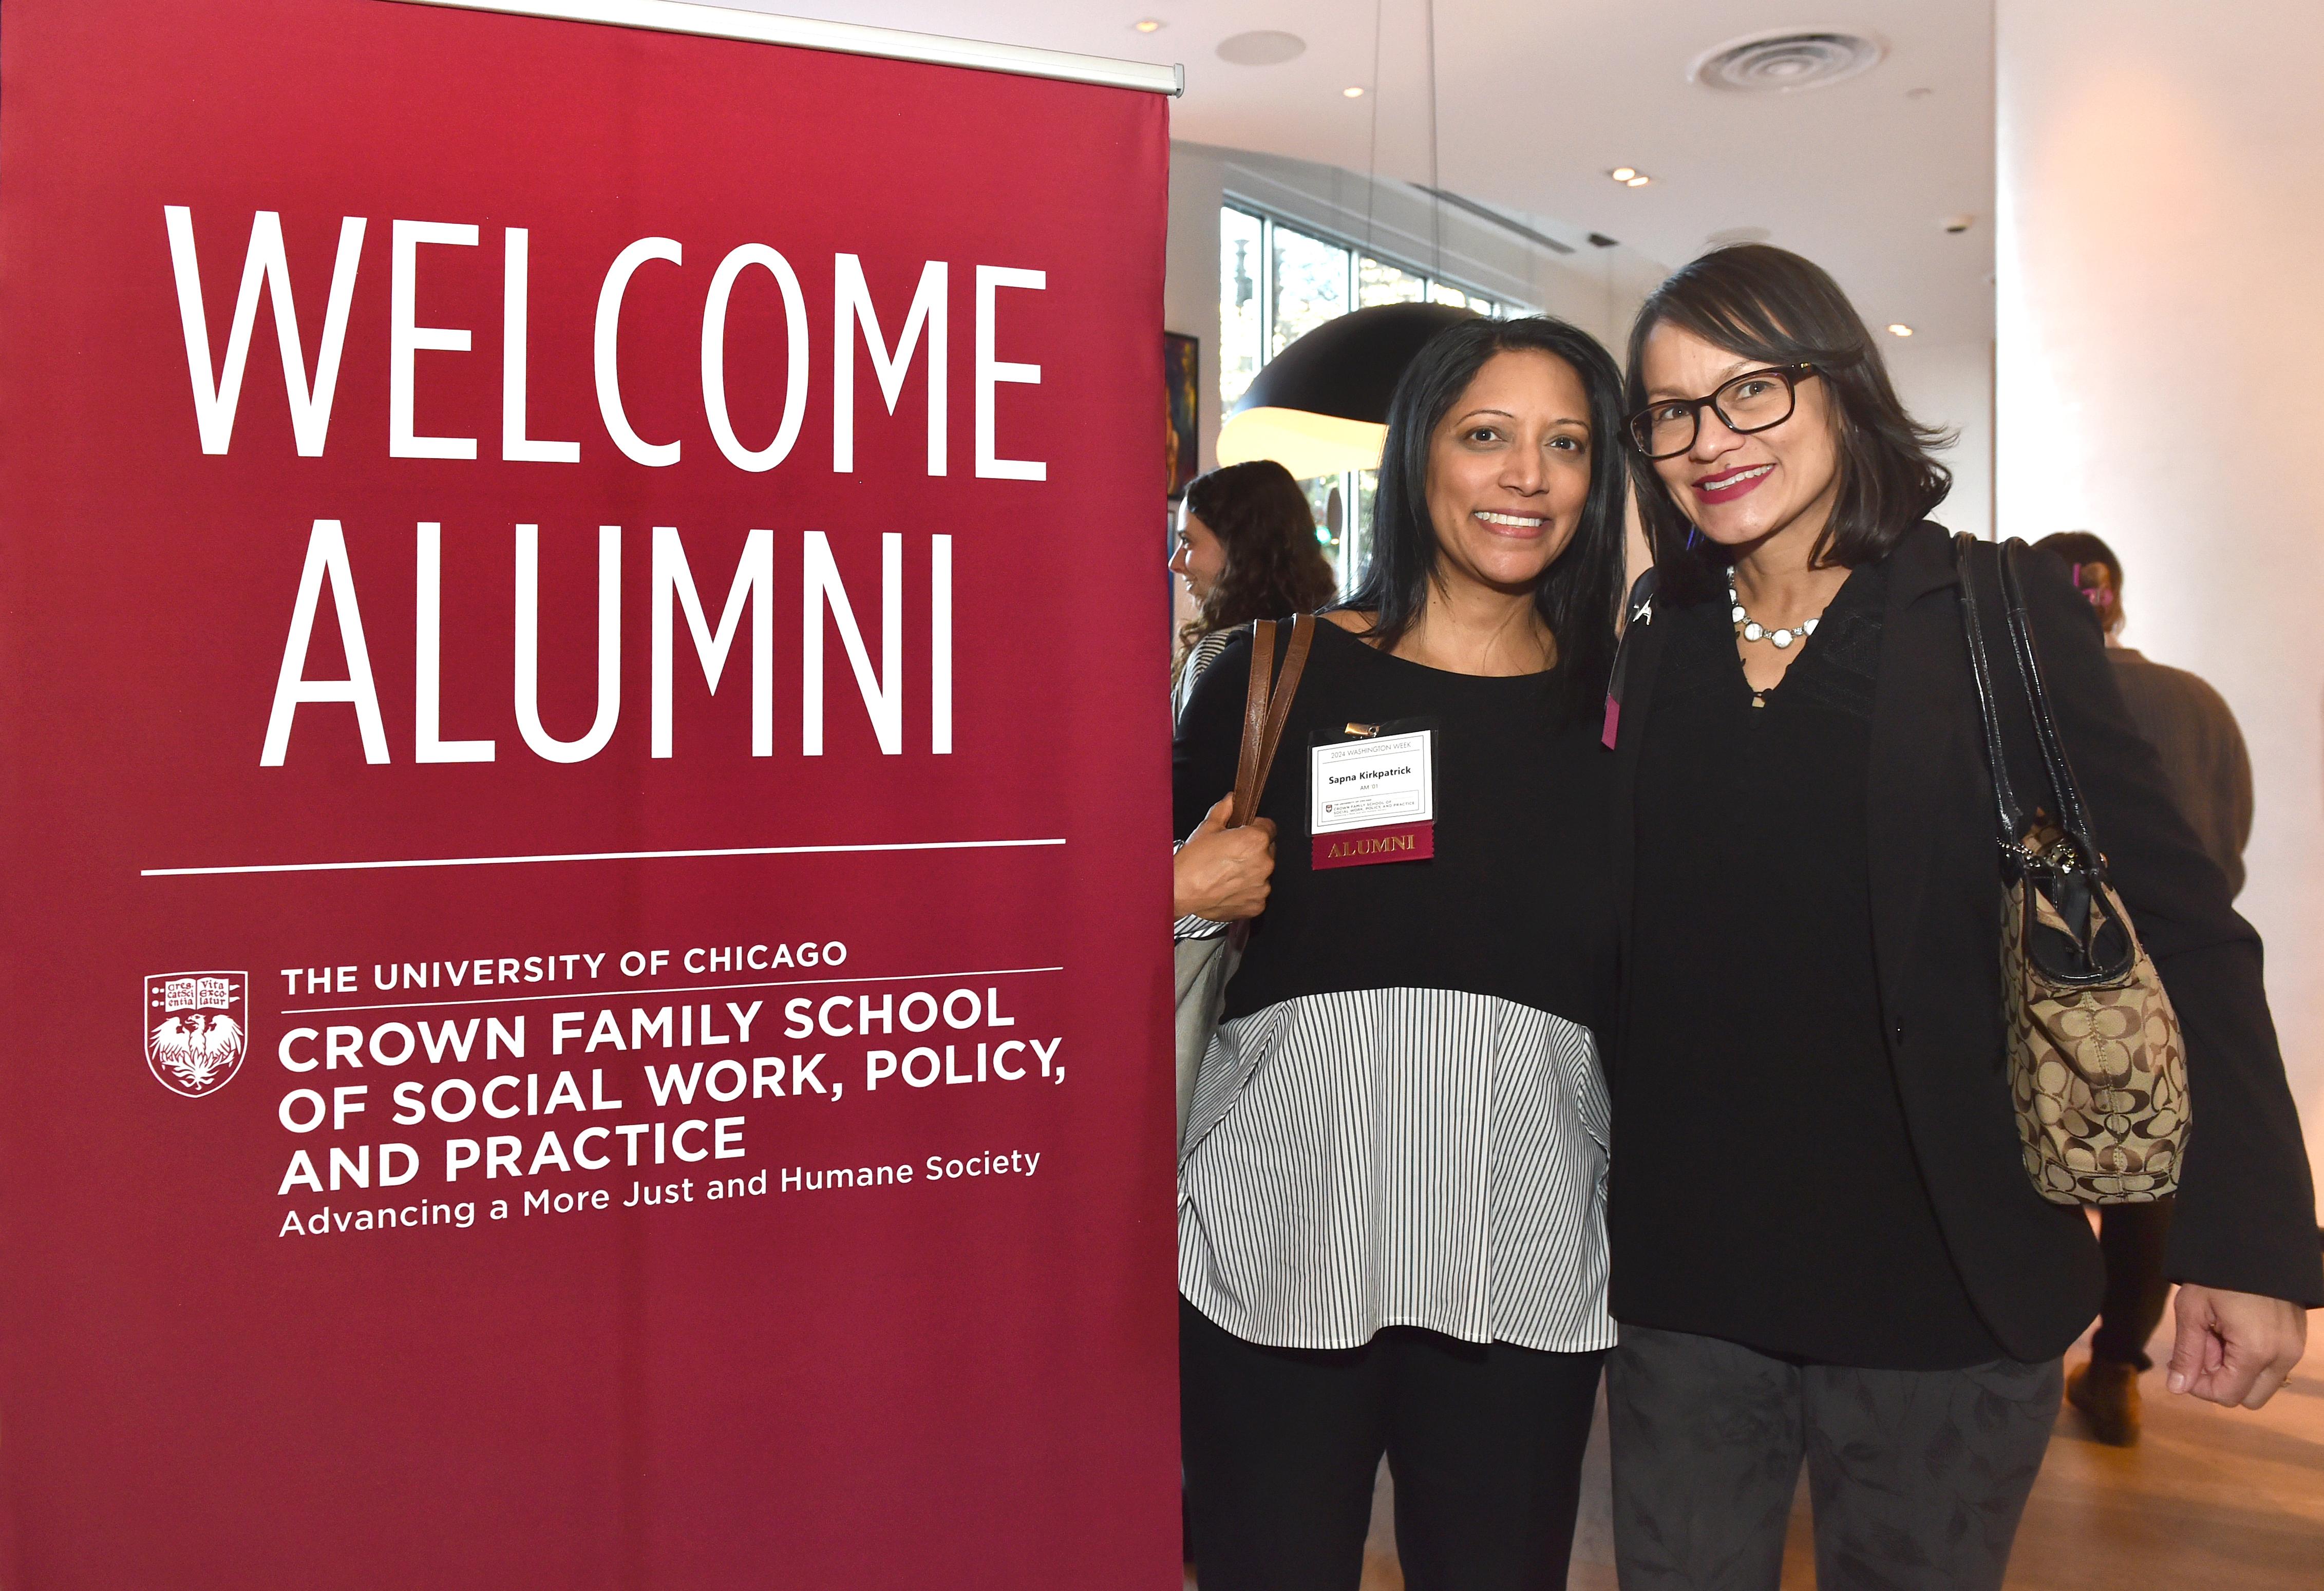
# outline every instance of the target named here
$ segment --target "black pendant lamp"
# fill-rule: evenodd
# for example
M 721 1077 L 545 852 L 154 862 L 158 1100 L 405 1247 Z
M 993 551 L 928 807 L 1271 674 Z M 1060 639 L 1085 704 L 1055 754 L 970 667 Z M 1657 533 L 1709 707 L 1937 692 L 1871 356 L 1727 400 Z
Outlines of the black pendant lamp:
M 1404 302 L 1362 308 L 1328 321 L 1294 341 L 1260 370 L 1228 415 L 1216 443 L 1221 464 L 1273 458 L 1300 480 L 1377 466 L 1382 452 L 1389 399 L 1400 377 L 1422 346 L 1445 328 L 1475 317 L 1474 311 L 1438 303 Z

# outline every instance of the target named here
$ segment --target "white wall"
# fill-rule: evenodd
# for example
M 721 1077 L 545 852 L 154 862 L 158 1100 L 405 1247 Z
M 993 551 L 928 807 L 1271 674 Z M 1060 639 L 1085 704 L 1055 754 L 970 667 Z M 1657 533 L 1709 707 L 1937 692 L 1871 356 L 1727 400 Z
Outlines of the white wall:
M 2124 557 L 2129 644 L 2210 679 L 2239 716 L 2255 764 L 2258 819 L 2241 906 L 2267 939 L 2270 996 L 2314 1157 L 2324 1173 L 2324 534 L 2314 471 L 2324 425 L 2324 328 L 2310 289 L 2324 240 L 2324 107 L 2313 66 L 2324 50 L 2324 9 L 2307 0 L 2249 0 L 2230 8 L 2182 0 L 1997 0 L 1999 529 L 2029 538 L 2076 527 L 2103 534 Z
M 1201 377 L 1197 405 L 1201 472 L 1216 467 L 1215 442 L 1222 418 L 1219 412 L 1219 212 L 1224 198 L 1222 152 L 1174 141 L 1170 152 L 1167 236 L 1164 297 L 1166 330 L 1198 337 Z
M 1991 343 L 1930 344 L 1916 336 L 1909 339 L 1885 338 L 1883 351 L 1900 398 L 1915 420 L 1957 431 L 1957 441 L 1938 456 L 1953 473 L 1952 489 L 1933 517 L 1949 529 L 1991 537 L 1994 520 L 1993 348 Z

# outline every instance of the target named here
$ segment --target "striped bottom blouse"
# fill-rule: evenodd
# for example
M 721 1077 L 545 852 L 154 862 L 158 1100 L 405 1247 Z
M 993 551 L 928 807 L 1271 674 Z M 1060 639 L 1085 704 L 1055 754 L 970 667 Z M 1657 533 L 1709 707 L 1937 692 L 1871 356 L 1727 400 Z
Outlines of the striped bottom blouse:
M 1322 1349 L 1360 1347 L 1386 1327 L 1419 1327 L 1466 1340 L 1578 1353 L 1611 1347 L 1605 1209 L 1609 1108 L 1594 1040 L 1610 1009 L 1615 942 L 1607 840 L 1610 768 L 1595 715 L 1561 711 L 1556 676 L 1467 676 L 1395 658 L 1329 622 L 1320 625 L 1259 811 L 1276 825 L 1275 870 L 1195 1083 L 1180 1165 L 1180 1286 L 1185 1299 L 1226 1331 L 1255 1344 Z M 1372 733 L 1428 732 L 1434 786 L 1433 853 L 1425 859 L 1360 866 L 1314 866 L 1309 785 L 1315 749 Z M 1174 760 L 1174 812 L 1183 836 L 1234 779 L 1250 668 L 1250 640 L 1238 638 L 1203 674 L 1181 719 Z M 1180 923 L 1179 936 L 1224 930 L 1197 919 Z
M 1609 1104 L 1589 1029 L 1506 999 L 1439 989 L 1380 989 L 1296 998 L 1221 1025 L 1196 1081 L 1179 1177 L 1180 1292 L 1222 1329 L 1254 1344 L 1307 1348 L 1357 1347 L 1388 1326 L 1421 1327 L 1462 1339 L 1573 1353 L 1612 1347 L 1604 1202 Z

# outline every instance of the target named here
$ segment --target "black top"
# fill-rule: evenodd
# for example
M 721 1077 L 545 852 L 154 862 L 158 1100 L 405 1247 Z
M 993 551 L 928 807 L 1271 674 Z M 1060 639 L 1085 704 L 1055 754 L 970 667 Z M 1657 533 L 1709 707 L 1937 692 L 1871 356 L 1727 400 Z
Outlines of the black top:
M 1909 529 L 1886 557 L 1866 783 L 1865 840 L 1874 972 L 1891 1076 L 1950 1258 L 1982 1320 L 2012 1357 L 2034 1362 L 2061 1354 L 2089 1322 L 2103 1287 L 2103 1265 L 2083 1211 L 2043 1201 L 2024 1173 L 2006 1079 L 1997 939 L 2002 898 L 1990 788 L 1964 640 L 1952 547 L 1940 526 Z M 2117 887 L 2181 1020 L 2193 1123 L 2164 1262 L 2170 1279 L 2324 1305 L 2309 1163 L 2266 1006 L 2258 936 L 2232 909 L 2226 881 L 2178 812 L 2156 755 L 2133 726 L 2089 612 L 2060 560 L 2020 557 L 2029 621 L 2064 742 Z M 1613 812 L 1617 909 L 1628 934 L 1646 901 L 1637 876 L 1646 845 L 1637 828 L 1641 748 L 1658 739 L 1665 646 L 1684 627 L 1662 621 L 1667 605 L 1628 630 Z M 1695 1168 L 1694 1218 L 1762 1163 L 1733 1145 L 1717 1162 Z M 1988 612 L 2002 612 L 1988 556 L 1978 578 Z M 1625 1295 L 1625 1250 L 1617 1245 L 1613 1288 Z M 2038 761 L 2021 769 L 2013 746 L 2013 774 L 2036 788 Z
M 1591 722 L 1554 722 L 1556 673 L 1495 678 L 1436 670 L 1379 650 L 1330 621 L 1321 620 L 1259 811 L 1277 825 L 1276 869 L 1267 911 L 1254 924 L 1240 969 L 1228 987 L 1223 1016 L 1231 1019 L 1295 997 L 1374 988 L 1432 988 L 1496 996 L 1591 1027 L 1603 1040 L 1610 1010 L 1614 948 L 1607 834 L 1611 766 Z M 1314 870 L 1309 824 L 1309 748 L 1319 740 L 1342 740 L 1348 722 L 1397 725 L 1421 719 L 1435 731 L 1434 856 L 1427 860 Z M 1173 757 L 1176 832 L 1188 834 L 1234 781 L 1252 648 L 1246 632 L 1202 676 L 1180 722 Z M 1289 625 L 1278 625 L 1277 657 L 1287 648 Z
M 1854 572 L 1763 707 L 1744 677 L 1724 600 L 1665 608 L 1656 621 L 1669 626 L 1653 723 L 1640 749 L 1636 795 L 1637 897 L 1627 1048 L 1616 1082 L 1610 1230 L 1618 1258 L 1613 1311 L 1621 1321 L 1714 1337 L 1815 1362 L 1901 1369 L 1958 1368 L 2006 1356 L 1977 1316 L 1951 1264 L 1912 1148 L 1883 1041 L 1870 925 L 1866 786 L 1885 582 L 1877 564 Z

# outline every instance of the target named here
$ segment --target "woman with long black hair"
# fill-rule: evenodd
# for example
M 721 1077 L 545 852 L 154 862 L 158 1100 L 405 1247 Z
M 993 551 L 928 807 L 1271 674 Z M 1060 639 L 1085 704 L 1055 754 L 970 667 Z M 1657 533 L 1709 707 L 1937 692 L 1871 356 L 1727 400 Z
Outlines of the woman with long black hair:
M 1314 518 L 1305 493 L 1286 468 L 1275 460 L 1253 460 L 1221 467 L 1196 477 L 1186 489 L 1169 567 L 1183 582 L 1195 612 L 1178 631 L 1173 685 L 1174 709 L 1182 710 L 1194 683 L 1233 636 L 1254 621 L 1313 612 L 1332 602 L 1337 583 L 1316 538 Z
M 2060 1356 L 2096 1313 L 2103 1272 L 2083 1209 L 2046 1201 L 2024 1166 L 2006 1062 L 1997 809 L 1966 641 L 1954 546 L 1927 518 L 1950 483 L 1887 379 L 1876 344 L 1831 277 L 1799 256 L 1757 244 L 1714 252 L 1674 274 L 1644 305 L 1630 342 L 1628 442 L 1656 569 L 1625 637 L 1616 761 L 1616 859 L 1624 924 L 1622 1031 L 1614 1074 L 1611 1306 L 1621 1337 L 1609 1367 L 1618 1559 L 1624 1591 L 1774 1591 L 1803 1457 L 1813 1495 L 1819 1586 L 1929 1591 L 1997 1588 L 2060 1402 Z M 2324 1303 L 2308 1166 L 2262 989 L 2259 942 L 2169 796 L 2158 762 L 2125 713 L 2089 610 L 2052 559 L 2016 559 L 2041 672 L 2110 876 L 2180 1016 L 2191 1121 L 2167 1265 L 2181 1286 L 2171 1390 L 2256 1407 L 2301 1356 L 2305 1308 Z
M 1376 1472 L 1384 1451 L 1395 1476 L 1399 1557 L 1415 1591 L 1531 1591 L 1563 1586 L 1594 1390 L 1613 1331 L 1604 1306 L 1606 1099 L 1597 1053 L 1614 972 L 1606 833 L 1609 762 L 1598 739 L 1624 558 L 1618 373 L 1588 335 L 1549 319 L 1477 320 L 1447 330 L 1417 355 L 1391 402 L 1370 566 L 1346 604 L 1320 622 L 1259 810 L 1280 837 L 1275 873 L 1195 1086 L 1180 1164 L 1183 1433 L 1195 1561 L 1204 1591 L 1354 1591 Z M 1233 783 L 1251 658 L 1245 635 L 1203 676 L 1182 717 L 1176 750 L 1176 816 L 1185 834 Z M 1213 919 L 1253 915 L 1249 904 L 1197 910 Z

